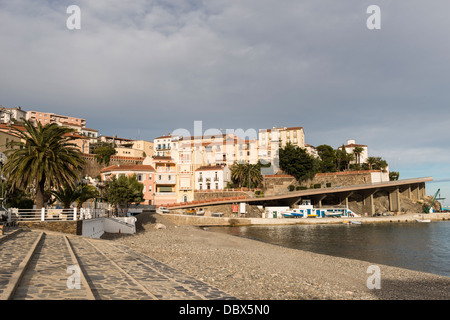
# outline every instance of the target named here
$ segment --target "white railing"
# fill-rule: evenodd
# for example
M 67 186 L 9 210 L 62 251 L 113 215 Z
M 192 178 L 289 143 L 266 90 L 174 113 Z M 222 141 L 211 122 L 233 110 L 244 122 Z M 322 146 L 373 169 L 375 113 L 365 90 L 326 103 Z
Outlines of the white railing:
M 39 221 L 72 221 L 98 218 L 106 216 L 106 209 L 99 209 L 81 208 L 79 211 L 77 208 L 63 209 L 41 208 L 43 209 L 25 209 L 9 208 L 8 211 L 8 222 L 10 223 L 22 221 L 36 222 Z

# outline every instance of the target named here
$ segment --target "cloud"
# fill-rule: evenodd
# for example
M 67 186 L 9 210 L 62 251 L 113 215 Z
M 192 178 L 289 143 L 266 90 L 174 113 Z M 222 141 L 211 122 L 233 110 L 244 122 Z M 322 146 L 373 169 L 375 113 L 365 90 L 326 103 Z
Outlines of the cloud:
M 21 0 L 0 2 L 0 33 L 1 53 L 0 104 L 60 113 L 87 118 L 87 124 L 105 134 L 152 139 L 178 128 L 192 130 L 195 120 L 202 120 L 204 128 L 238 129 L 267 128 L 274 126 L 304 126 L 307 142 L 314 145 L 329 144 L 336 147 L 351 138 L 368 145 L 375 155 L 391 159 L 399 164 L 432 161 L 442 162 L 448 159 L 448 143 L 446 139 L 450 116 L 448 83 L 450 44 L 446 40 L 450 22 L 446 15 L 450 6 L 448 2 L 437 0 L 432 3 L 420 1 L 376 1 L 382 11 L 382 30 L 370 31 L 366 28 L 367 8 L 373 2 L 354 0 L 338 3 L 332 0 L 312 1 L 285 0 L 281 3 L 271 0 L 249 1 L 227 0 L 196 1 L 154 0 L 121 1 L 117 0 L 81 1 L 31 1 Z M 71 31 L 66 28 L 66 8 L 73 3 L 81 7 L 81 30 Z M 432 158 L 426 156 L 430 151 L 437 155 Z

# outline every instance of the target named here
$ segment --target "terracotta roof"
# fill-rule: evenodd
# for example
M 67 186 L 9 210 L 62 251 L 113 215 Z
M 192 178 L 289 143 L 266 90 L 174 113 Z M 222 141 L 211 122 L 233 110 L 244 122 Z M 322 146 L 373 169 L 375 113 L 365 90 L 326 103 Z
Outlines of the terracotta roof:
M 113 166 L 110 166 L 103 169 L 100 172 L 120 171 L 155 171 L 154 167 L 150 165 L 117 165 Z
M 214 171 L 221 170 L 226 166 L 224 165 L 217 165 L 215 166 L 204 166 L 200 167 L 194 171 Z
M 271 132 L 273 130 L 301 130 L 304 128 L 300 126 L 296 127 L 280 127 L 269 129 L 261 129 L 258 131 L 265 132 Z
M 165 135 L 167 136 L 162 136 L 155 138 L 154 139 L 154 140 L 157 139 L 171 138 L 173 136 L 169 135 Z
M 345 145 L 343 146 L 347 148 L 360 147 L 367 147 L 367 145 L 357 144 L 347 144 L 349 145 Z M 341 146 L 340 146 L 339 149 L 343 147 Z

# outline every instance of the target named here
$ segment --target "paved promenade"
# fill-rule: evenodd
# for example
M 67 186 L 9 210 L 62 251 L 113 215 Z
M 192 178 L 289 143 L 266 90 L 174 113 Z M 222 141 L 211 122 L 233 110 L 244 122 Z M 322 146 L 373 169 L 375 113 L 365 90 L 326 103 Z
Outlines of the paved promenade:
M 7 232 L 5 236 L 0 236 L 0 300 L 164 300 L 202 300 L 235 299 L 228 294 L 208 285 L 128 247 L 111 241 L 87 238 L 56 233 L 15 229 Z

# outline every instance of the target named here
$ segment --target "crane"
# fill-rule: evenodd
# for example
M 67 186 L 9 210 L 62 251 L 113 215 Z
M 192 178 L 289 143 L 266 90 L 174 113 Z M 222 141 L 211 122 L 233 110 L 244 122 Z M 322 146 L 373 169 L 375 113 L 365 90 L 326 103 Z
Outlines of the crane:
M 433 200 L 430 206 L 426 209 L 425 208 L 425 213 L 430 213 L 430 210 L 432 207 L 437 198 L 438 194 L 440 193 L 440 189 L 438 189 L 433 198 Z M 441 199 L 440 197 L 439 199 Z

